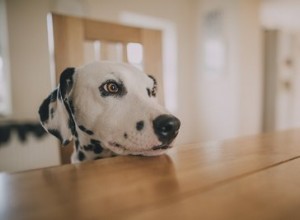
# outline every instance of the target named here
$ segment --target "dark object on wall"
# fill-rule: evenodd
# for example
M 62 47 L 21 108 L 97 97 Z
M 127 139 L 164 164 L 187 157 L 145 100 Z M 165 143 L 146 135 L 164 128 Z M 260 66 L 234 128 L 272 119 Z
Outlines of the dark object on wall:
M 21 143 L 22 142 L 26 142 L 28 135 L 32 135 L 39 139 L 46 135 L 48 135 L 47 134 L 42 126 L 37 122 L 1 122 L 0 125 L 0 146 L 5 144 L 9 142 L 13 132 L 16 132 Z

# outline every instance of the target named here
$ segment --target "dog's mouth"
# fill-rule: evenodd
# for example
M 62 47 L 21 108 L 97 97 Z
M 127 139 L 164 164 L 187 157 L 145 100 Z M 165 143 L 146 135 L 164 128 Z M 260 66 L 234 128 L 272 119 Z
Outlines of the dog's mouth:
M 108 142 L 108 143 L 112 148 L 118 152 L 123 151 L 121 152 L 132 154 L 142 154 L 144 153 L 156 151 L 157 152 L 161 152 L 171 148 L 173 147 L 169 144 L 171 143 L 166 143 L 150 147 L 151 148 L 143 149 L 132 149 L 116 142 Z
M 152 147 L 152 150 L 165 150 L 171 148 L 172 148 L 172 146 L 168 144 L 163 144 L 156 146 Z

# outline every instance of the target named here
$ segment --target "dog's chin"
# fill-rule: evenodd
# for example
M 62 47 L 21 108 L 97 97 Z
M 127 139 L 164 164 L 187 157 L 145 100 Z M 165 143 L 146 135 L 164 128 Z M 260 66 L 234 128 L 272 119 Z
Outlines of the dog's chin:
M 115 153 L 119 155 L 132 155 L 151 156 L 155 156 L 160 155 L 164 153 L 169 149 L 173 147 L 172 146 L 168 144 L 166 145 L 163 144 L 155 146 L 144 148 L 136 148 L 124 146 L 115 142 L 109 142 L 108 145 L 109 145 L 108 148 Z

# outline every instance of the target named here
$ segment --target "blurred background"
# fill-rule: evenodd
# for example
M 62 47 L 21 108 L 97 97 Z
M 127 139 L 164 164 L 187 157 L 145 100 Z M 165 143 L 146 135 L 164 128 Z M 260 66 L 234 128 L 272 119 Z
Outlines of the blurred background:
M 56 79 L 55 70 L 55 60 L 53 56 L 53 30 L 50 13 L 88 18 L 95 20 L 116 23 L 122 25 L 159 30 L 161 34 L 162 90 L 165 106 L 182 120 L 182 127 L 176 143 L 178 147 L 189 143 L 215 141 L 279 130 L 300 127 L 300 33 L 300 1 L 292 0 L 118 0 L 0 0 L 0 171 L 17 171 L 57 165 L 61 163 L 59 144 L 55 138 L 45 134 L 40 130 L 37 112 L 40 104 L 55 86 Z M 143 46 L 138 43 L 121 44 L 97 41 L 86 41 L 84 45 L 84 62 L 100 59 L 122 60 L 125 51 L 127 61 L 143 69 Z

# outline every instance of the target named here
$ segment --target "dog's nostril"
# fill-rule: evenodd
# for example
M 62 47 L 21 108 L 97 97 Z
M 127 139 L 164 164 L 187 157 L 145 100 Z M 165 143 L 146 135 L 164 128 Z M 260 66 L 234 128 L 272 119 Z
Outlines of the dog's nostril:
M 177 136 L 179 128 L 180 128 L 180 120 L 175 117 L 171 115 L 159 115 L 153 122 L 153 126 L 155 133 L 160 141 L 164 143 L 166 143 L 170 142 Z

